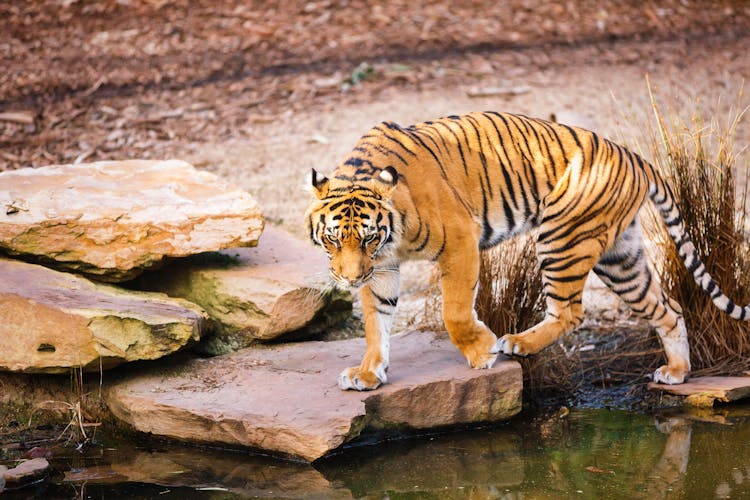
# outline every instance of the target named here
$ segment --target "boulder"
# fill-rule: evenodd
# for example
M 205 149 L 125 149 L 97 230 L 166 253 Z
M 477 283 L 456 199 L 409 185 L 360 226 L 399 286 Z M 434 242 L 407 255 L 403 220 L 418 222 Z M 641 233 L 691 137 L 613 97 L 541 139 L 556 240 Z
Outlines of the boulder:
M 55 271 L 38 265 L 0 258 L 0 366 L 1 370 L 43 373 L 67 373 L 71 367 L 80 367 L 87 371 L 110 367 L 126 361 L 158 358 L 176 351 L 190 342 L 199 339 L 202 329 L 207 325 L 208 317 L 199 307 L 184 300 L 170 298 L 163 294 L 126 291 L 110 285 L 97 284 L 72 274 Z
M 288 344 L 256 349 L 247 349 L 225 356 L 192 360 L 175 368 L 144 369 L 137 374 L 111 386 L 104 396 L 114 415 L 139 431 L 186 441 L 247 447 L 269 453 L 314 461 L 360 435 L 364 429 L 424 429 L 508 419 L 521 410 L 522 372 L 516 361 L 498 361 L 491 370 L 472 370 L 446 336 L 427 332 L 412 332 L 393 337 L 389 383 L 372 392 L 341 391 L 337 386 L 337 374 L 347 366 L 357 363 L 364 349 L 364 339 Z
M 42 167 L 0 172 L 0 250 L 63 269 L 84 273 L 105 281 L 124 281 L 161 262 L 164 257 L 177 257 L 232 247 L 256 245 L 263 227 L 262 216 L 250 195 L 229 185 L 210 173 L 197 170 L 189 164 L 179 160 L 159 161 L 133 160 Z
M 214 321 L 216 327 L 213 335 L 200 343 L 200 350 L 211 355 L 225 354 L 246 347 L 259 340 L 270 340 L 294 331 L 297 340 L 318 331 L 351 313 L 351 293 L 330 287 L 327 260 L 323 253 L 279 228 L 266 226 L 257 248 L 238 248 L 186 258 L 166 266 L 161 270 L 144 274 L 134 283 L 137 288 L 163 292 L 171 296 L 184 298 L 201 306 Z

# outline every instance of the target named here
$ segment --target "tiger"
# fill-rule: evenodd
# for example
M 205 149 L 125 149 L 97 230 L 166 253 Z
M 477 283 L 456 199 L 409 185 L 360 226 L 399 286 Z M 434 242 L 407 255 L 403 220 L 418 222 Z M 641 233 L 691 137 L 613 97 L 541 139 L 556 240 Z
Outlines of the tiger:
M 687 332 L 680 305 L 662 290 L 644 250 L 639 214 L 648 198 L 657 209 L 687 269 L 717 307 L 737 320 L 750 320 L 750 306 L 738 307 L 721 290 L 708 273 L 686 231 L 672 189 L 655 167 L 637 154 L 589 130 L 517 114 L 494 112 L 474 112 L 460 116 L 453 115 L 404 127 L 387 120 L 368 131 L 328 177 L 313 168 L 309 182 L 313 196 L 304 218 L 312 242 L 322 247 L 329 258 L 329 273 L 335 285 L 360 290 L 366 345 L 360 365 L 342 370 L 337 383 L 342 390 L 372 390 L 387 382 L 391 330 L 399 296 L 399 268 L 402 260 L 425 259 L 437 262 L 441 288 L 443 322 L 451 340 L 473 369 L 491 368 L 500 354 L 520 356 L 534 355 L 583 323 L 583 286 L 591 270 L 637 315 L 646 319 L 657 332 L 667 359 L 653 374 L 653 382 L 678 385 L 688 378 L 691 367 Z M 481 251 L 534 228 L 538 266 L 541 275 L 546 312 L 541 322 L 521 333 L 496 336 L 475 313 Z

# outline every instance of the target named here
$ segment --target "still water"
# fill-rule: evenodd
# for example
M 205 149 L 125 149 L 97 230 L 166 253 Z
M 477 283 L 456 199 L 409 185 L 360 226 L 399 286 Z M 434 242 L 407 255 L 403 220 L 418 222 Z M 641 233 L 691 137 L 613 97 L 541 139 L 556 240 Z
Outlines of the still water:
M 467 498 L 477 499 L 639 498 L 741 498 L 750 499 L 750 405 L 729 408 L 666 414 L 655 416 L 612 410 L 580 409 L 563 416 L 556 413 L 534 417 L 525 415 L 501 426 L 355 446 L 311 466 L 234 451 L 199 448 L 171 444 L 108 438 L 82 453 L 70 451 L 50 460 L 56 472 L 49 481 L 27 489 L 0 494 L 3 498 L 253 498 Z

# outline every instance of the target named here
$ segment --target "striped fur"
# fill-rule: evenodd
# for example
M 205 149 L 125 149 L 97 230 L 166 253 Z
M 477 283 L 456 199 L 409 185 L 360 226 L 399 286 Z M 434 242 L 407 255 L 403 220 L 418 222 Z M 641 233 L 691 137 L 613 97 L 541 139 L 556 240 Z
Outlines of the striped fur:
M 499 353 L 526 355 L 536 353 L 583 322 L 582 294 L 586 278 L 592 269 L 638 314 L 648 319 L 658 332 L 667 356 L 667 364 L 655 371 L 654 380 L 669 383 L 682 383 L 690 372 L 687 334 L 679 305 L 664 294 L 644 255 L 638 212 L 648 197 L 655 204 L 694 279 L 721 310 L 737 319 L 750 319 L 750 307 L 738 307 L 727 298 L 707 273 L 686 233 L 670 188 L 652 165 L 628 150 L 586 130 L 518 115 L 489 112 L 448 117 L 403 128 L 386 121 L 363 135 L 352 152 L 328 178 L 313 171 L 312 188 L 315 196 L 305 216 L 311 239 L 329 253 L 332 277 L 343 286 L 361 287 L 367 345 L 362 364 L 343 371 L 338 382 L 343 389 L 372 390 L 387 380 L 389 334 L 398 297 L 398 266 L 403 259 L 432 259 L 440 264 L 444 320 L 451 339 L 474 369 L 491 367 Z M 541 323 L 520 334 L 497 337 L 477 318 L 473 308 L 478 281 L 479 251 L 532 228 L 537 228 L 537 251 L 546 299 L 547 314 Z

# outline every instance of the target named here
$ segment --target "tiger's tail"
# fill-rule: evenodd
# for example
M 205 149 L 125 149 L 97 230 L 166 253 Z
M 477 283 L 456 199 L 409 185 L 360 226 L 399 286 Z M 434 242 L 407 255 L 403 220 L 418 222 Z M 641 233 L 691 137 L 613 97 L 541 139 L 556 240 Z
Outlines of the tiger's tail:
M 675 199 L 670 187 L 654 169 L 654 176 L 655 180 L 651 185 L 649 196 L 661 215 L 670 236 L 675 243 L 679 255 L 686 267 L 692 274 L 696 283 L 709 295 L 716 307 L 723 311 L 731 317 L 738 320 L 750 320 L 750 304 L 744 307 L 737 305 L 722 292 L 718 285 L 708 273 L 684 227 L 682 216 L 676 204 Z

